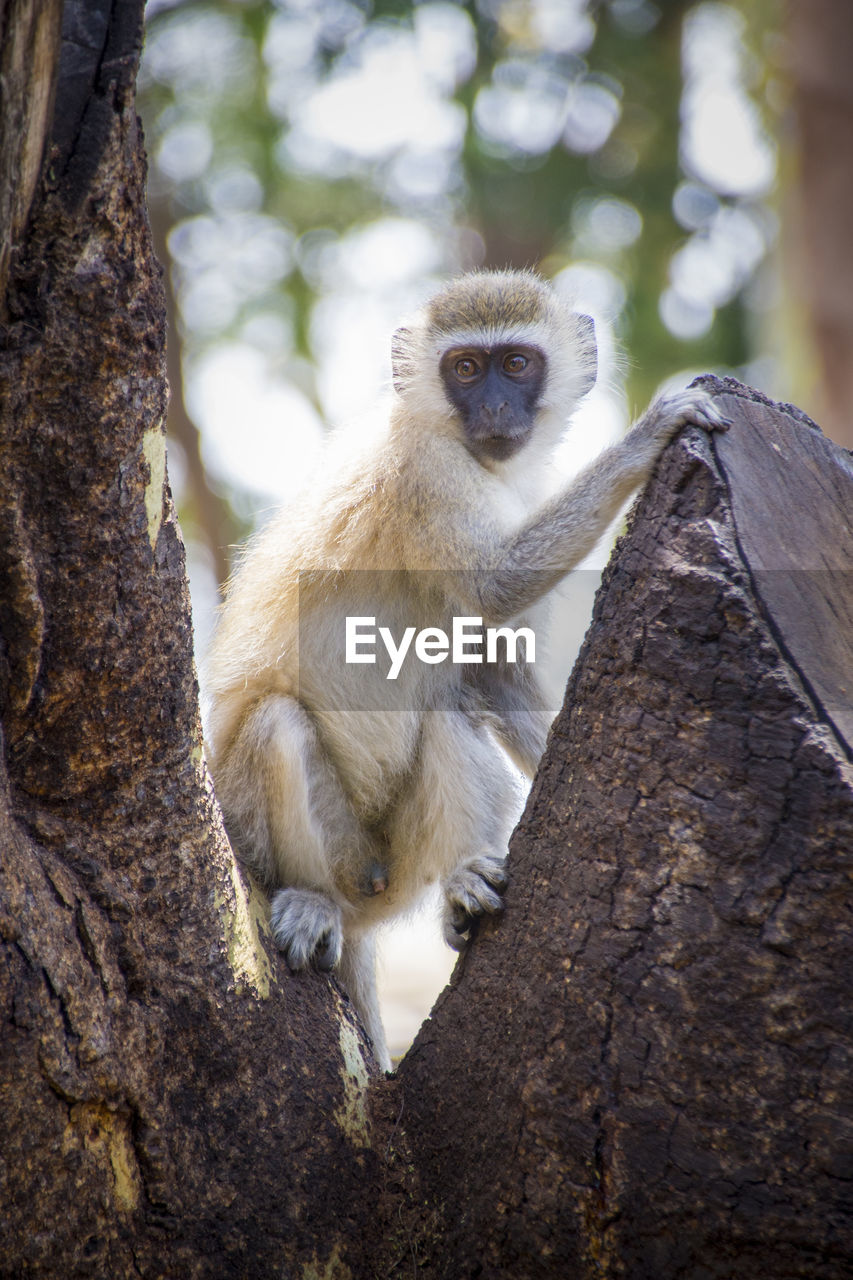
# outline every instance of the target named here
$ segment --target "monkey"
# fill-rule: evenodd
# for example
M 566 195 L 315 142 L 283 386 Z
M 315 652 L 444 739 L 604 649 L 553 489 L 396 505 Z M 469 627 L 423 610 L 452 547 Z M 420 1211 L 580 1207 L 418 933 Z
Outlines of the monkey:
M 334 456 L 305 493 L 254 537 L 228 587 L 208 661 L 210 763 L 217 795 L 234 849 L 271 898 L 271 934 L 292 969 L 336 970 L 362 1020 L 381 1068 L 391 1068 L 376 996 L 374 941 L 377 925 L 410 909 L 435 881 L 443 890 L 444 936 L 451 947 L 462 950 L 482 916 L 502 910 L 507 842 L 517 813 L 516 767 L 531 779 L 544 750 L 552 714 L 532 661 L 437 661 L 436 636 L 456 618 L 497 626 L 537 624 L 550 592 L 594 547 L 632 493 L 646 482 L 662 450 L 685 424 L 723 431 L 729 424 L 706 391 L 694 389 L 657 399 L 625 435 L 551 498 L 543 496 L 549 461 L 572 413 L 597 379 L 597 354 L 593 321 L 567 307 L 544 279 L 529 271 L 482 271 L 462 275 L 442 288 L 392 339 L 392 403 L 378 437 Z M 385 627 L 389 641 L 416 630 L 423 660 L 409 654 L 393 682 L 378 646 L 370 653 L 371 623 Z M 362 642 L 348 663 L 343 640 L 349 626 Z

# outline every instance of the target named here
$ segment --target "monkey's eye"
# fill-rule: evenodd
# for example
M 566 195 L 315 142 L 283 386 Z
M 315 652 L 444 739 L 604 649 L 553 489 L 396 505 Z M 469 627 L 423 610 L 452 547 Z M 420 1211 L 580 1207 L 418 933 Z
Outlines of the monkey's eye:
M 504 359 L 502 363 L 504 371 L 511 375 L 517 375 L 523 372 L 526 368 L 529 362 L 527 357 L 519 353 L 510 353 Z
M 463 381 L 469 381 L 476 377 L 480 371 L 479 366 L 473 358 L 469 357 L 462 357 L 455 362 L 454 370 L 458 378 Z

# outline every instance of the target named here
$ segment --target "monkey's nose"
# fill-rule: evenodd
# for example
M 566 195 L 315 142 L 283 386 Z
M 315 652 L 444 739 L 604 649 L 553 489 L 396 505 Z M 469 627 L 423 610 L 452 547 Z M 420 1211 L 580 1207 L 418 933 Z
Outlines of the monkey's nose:
M 480 417 L 481 421 L 490 426 L 494 426 L 498 422 L 506 415 L 510 412 L 509 401 L 505 400 L 499 403 L 491 402 L 485 402 L 480 405 Z

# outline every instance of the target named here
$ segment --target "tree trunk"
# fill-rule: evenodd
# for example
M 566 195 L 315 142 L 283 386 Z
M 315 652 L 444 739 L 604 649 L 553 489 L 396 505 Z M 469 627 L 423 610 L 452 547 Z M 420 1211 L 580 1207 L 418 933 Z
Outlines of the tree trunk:
M 221 825 L 203 759 L 182 546 L 165 478 L 164 298 L 144 210 L 144 157 L 132 99 L 143 4 L 67 3 L 52 137 L 46 137 L 47 163 L 27 218 L 14 220 L 0 370 L 0 697 L 4 744 L 0 784 L 0 1006 L 3 1015 L 0 1126 L 0 1275 L 281 1277 L 358 1252 L 373 1214 L 376 1157 L 370 1149 L 365 1098 L 369 1059 L 339 989 L 319 974 L 293 978 L 261 938 L 263 908 L 241 881 Z M 22 74 L 3 85 L 5 121 L 23 119 L 37 62 L 19 58 Z M 2 23 L 36 26 L 40 0 L 6 6 Z
M 38 0 L 16 0 L 0 9 L 4 123 L 0 146 L 11 240 L 0 365 L 0 957 L 0 1277 L 351 1277 L 842 1276 L 851 1262 L 847 1087 L 849 951 L 840 886 L 853 849 L 850 743 L 851 475 L 849 459 L 791 412 L 716 382 L 735 423 L 720 442 L 690 431 L 668 452 L 613 562 L 514 849 L 506 919 L 480 932 L 395 1080 L 377 1080 L 367 1046 L 333 977 L 289 974 L 266 939 L 264 901 L 241 879 L 222 829 L 202 756 L 182 548 L 165 477 L 163 295 L 143 208 L 143 155 L 132 103 L 142 4 L 65 3 L 63 52 Z M 40 178 L 8 199 L 9 182 L 32 172 L 32 155 L 45 156 Z M 25 148 L 9 123 L 29 119 Z
M 793 409 L 773 405 L 738 384 L 707 379 L 734 421 L 729 435 L 712 439 L 690 430 L 667 452 L 604 576 L 588 633 L 512 850 L 506 917 L 467 953 L 399 1071 L 400 1114 L 420 1187 L 409 1233 L 419 1244 L 423 1276 L 546 1277 L 841 1278 L 853 1267 L 850 988 L 849 876 L 853 865 L 853 469 L 850 458 Z

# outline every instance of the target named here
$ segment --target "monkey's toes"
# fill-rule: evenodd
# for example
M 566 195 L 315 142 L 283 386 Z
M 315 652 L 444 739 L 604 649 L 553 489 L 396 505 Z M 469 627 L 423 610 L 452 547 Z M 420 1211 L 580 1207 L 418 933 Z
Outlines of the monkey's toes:
M 458 951 L 462 950 L 470 939 L 475 920 L 474 918 L 464 913 L 455 913 L 451 909 L 446 912 L 443 924 L 443 934 L 446 944 L 454 950 Z
M 313 962 L 317 969 L 324 972 L 332 971 L 340 959 L 341 947 L 341 939 L 331 931 L 327 931 L 318 939 L 313 952 Z
M 502 894 L 509 881 L 502 861 L 489 855 L 481 855 L 459 869 L 445 885 L 445 908 L 443 926 L 445 940 L 453 949 L 460 950 L 470 938 L 473 927 L 480 916 L 500 912 L 503 908 Z
M 468 870 L 473 871 L 495 889 L 503 893 L 508 886 L 509 880 L 508 874 L 503 860 L 489 855 L 482 855 L 471 862 L 468 866 Z
M 322 971 L 329 971 L 337 965 L 340 959 L 343 937 L 341 914 L 336 904 L 322 894 L 310 890 L 284 889 L 276 893 L 271 902 L 271 931 L 276 944 L 284 953 L 289 967 L 293 970 L 303 969 L 312 963 Z

